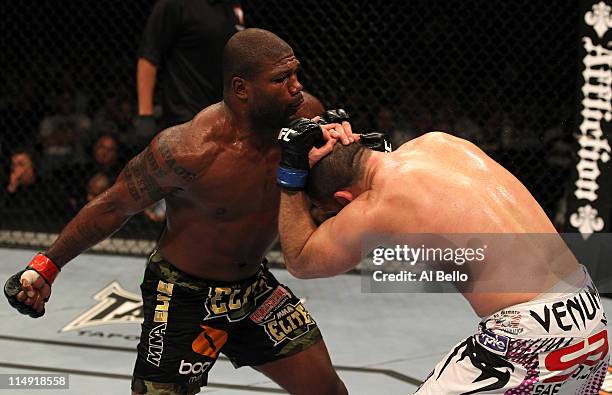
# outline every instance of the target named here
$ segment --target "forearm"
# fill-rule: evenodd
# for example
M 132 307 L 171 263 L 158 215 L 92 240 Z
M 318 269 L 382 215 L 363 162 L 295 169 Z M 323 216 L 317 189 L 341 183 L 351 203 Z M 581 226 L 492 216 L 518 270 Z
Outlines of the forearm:
M 45 253 L 57 266 L 62 267 L 73 258 L 94 245 L 110 236 L 122 226 L 131 216 L 120 211 L 111 203 L 107 202 L 102 199 L 95 199 L 81 209 L 77 215 L 68 224 L 62 231 L 57 239 Z
M 281 195 L 279 222 L 280 237 L 285 263 L 289 271 L 298 277 L 301 277 L 300 273 L 303 272 L 307 263 L 301 255 L 308 240 L 317 228 L 310 213 L 310 202 L 303 192 L 294 193 L 283 191 Z
M 138 115 L 149 115 L 153 114 L 153 100 L 154 90 L 156 83 L 157 67 L 145 58 L 139 58 L 137 65 L 137 85 L 138 107 Z

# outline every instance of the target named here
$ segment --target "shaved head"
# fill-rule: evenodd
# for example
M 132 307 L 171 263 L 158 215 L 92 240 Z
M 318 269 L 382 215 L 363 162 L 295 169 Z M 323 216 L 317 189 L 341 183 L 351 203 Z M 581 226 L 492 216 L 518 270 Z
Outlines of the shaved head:
M 237 76 L 246 79 L 251 79 L 271 63 L 293 54 L 292 48 L 283 40 L 273 33 L 266 30 L 251 28 L 238 32 L 232 36 L 225 46 L 223 53 L 223 61 L 224 89 L 230 88 L 232 78 Z

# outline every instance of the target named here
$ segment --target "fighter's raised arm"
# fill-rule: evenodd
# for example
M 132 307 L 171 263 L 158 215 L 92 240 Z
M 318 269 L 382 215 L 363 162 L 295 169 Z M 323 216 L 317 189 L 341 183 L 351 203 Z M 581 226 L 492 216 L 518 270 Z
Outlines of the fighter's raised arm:
M 337 211 L 344 202 L 353 201 L 351 205 L 336 216 L 325 221 L 317 228 L 310 213 L 311 201 L 303 191 L 308 190 L 310 196 L 325 196 L 319 189 L 327 187 L 321 183 L 314 184 L 307 178 L 310 171 L 318 172 L 317 166 L 310 169 L 315 163 L 337 148 L 333 136 L 346 134 L 346 129 L 350 129 L 348 122 L 320 125 L 310 120 L 298 120 L 290 124 L 279 136 L 283 148 L 277 183 L 283 188 L 281 198 L 279 220 L 280 239 L 287 268 L 295 277 L 302 278 L 327 277 L 345 272 L 356 266 L 361 258 L 360 251 L 371 246 L 364 244 L 363 235 L 370 231 L 376 231 L 376 227 L 385 221 L 377 221 L 379 205 L 372 205 L 367 192 L 354 201 L 350 191 L 344 191 L 334 195 L 334 200 L 324 199 L 315 203 L 319 208 Z M 368 135 L 362 140 L 350 132 L 351 140 L 360 140 L 360 143 L 344 147 L 342 157 L 347 166 L 339 166 L 335 163 L 323 163 L 323 166 L 337 169 L 335 176 L 349 186 L 362 172 L 358 169 L 348 169 L 351 163 L 360 164 L 359 158 L 372 152 L 361 145 L 365 142 L 371 144 L 374 137 L 377 137 L 375 147 L 384 151 L 384 134 Z M 322 134 L 328 140 L 324 146 L 320 140 Z
M 297 192 L 283 191 L 281 197 L 279 220 L 279 229 L 285 264 L 289 273 L 298 278 L 309 278 L 328 277 L 343 273 L 355 267 L 361 259 L 360 252 L 364 241 L 362 235 L 367 232 L 373 218 L 375 208 L 369 206 L 366 198 L 355 201 L 346 210 L 342 210 L 339 214 L 325 221 L 317 228 L 310 214 L 310 200 L 304 192 Z

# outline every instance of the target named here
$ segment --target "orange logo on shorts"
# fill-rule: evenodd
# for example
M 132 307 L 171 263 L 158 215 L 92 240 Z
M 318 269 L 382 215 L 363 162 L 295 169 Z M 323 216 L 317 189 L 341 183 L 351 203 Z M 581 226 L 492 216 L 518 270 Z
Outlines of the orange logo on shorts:
M 192 346 L 193 351 L 199 354 L 215 359 L 217 358 L 218 353 L 227 341 L 228 337 L 228 332 L 203 325 L 201 325 L 203 332 L 193 341 Z

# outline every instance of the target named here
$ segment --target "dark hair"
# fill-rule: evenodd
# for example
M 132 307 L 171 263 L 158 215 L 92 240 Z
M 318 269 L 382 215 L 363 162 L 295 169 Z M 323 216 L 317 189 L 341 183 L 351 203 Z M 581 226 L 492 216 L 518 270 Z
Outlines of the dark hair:
M 109 138 L 113 140 L 117 146 L 118 148 L 120 144 L 120 140 L 118 134 L 111 132 L 104 131 L 99 133 L 94 136 L 93 145 L 94 146 L 103 138 Z
M 345 146 L 340 143 L 336 143 L 332 152 L 316 163 L 310 171 L 306 187 L 306 191 L 312 200 L 320 204 L 333 203 L 333 194 L 337 191 L 354 184 L 362 176 L 363 170 L 363 164 L 372 151 L 358 143 L 356 143 Z
M 223 52 L 223 59 L 224 89 L 229 88 L 231 81 L 234 76 L 239 76 L 246 79 L 251 78 L 262 70 L 265 61 L 281 57 L 292 50 L 289 44 L 273 33 L 266 30 L 251 28 L 238 32 L 231 37 L 225 46 Z

